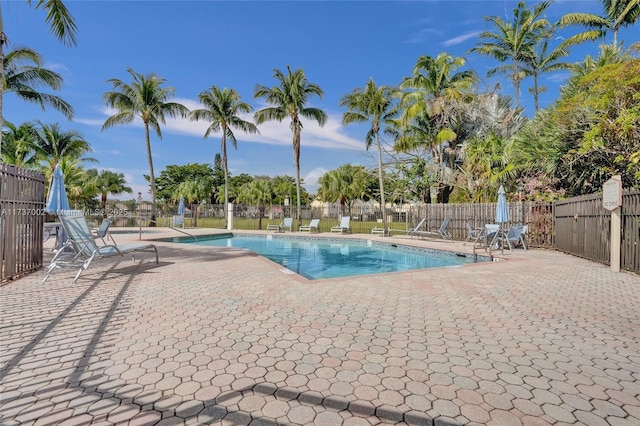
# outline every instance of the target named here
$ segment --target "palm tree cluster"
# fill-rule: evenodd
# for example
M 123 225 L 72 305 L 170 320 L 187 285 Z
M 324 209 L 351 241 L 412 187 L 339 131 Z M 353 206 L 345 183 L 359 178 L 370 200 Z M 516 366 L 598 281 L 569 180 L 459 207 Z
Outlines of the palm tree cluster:
M 397 86 L 378 86 L 372 78 L 342 97 L 338 105 L 347 109 L 342 118 L 342 124 L 367 123 L 368 129 L 363 139 L 367 149 L 374 145 L 377 155 L 377 184 L 365 168 L 346 164 L 320 178 L 320 199 L 341 203 L 344 212 L 354 200 L 377 199 L 380 206 L 403 201 L 439 202 L 492 200 L 500 183 L 523 187 L 523 196 L 534 199 L 593 192 L 610 174 L 621 174 L 626 186 L 640 183 L 640 159 L 637 109 L 629 102 L 638 86 L 638 62 L 631 50 L 623 51 L 617 35 L 620 28 L 635 24 L 640 16 L 640 0 L 602 0 L 604 16 L 571 13 L 552 24 L 544 15 L 551 3 L 546 0 L 531 6 L 519 1 L 510 20 L 495 15 L 486 18 L 494 30 L 481 32 L 477 45 L 467 53 L 491 57 L 499 63 L 486 76 L 505 74 L 515 86 L 515 101 L 498 93 L 499 86 L 487 93 L 480 90 L 481 77 L 466 67 L 466 59 L 443 54 L 419 56 L 409 76 L 403 78 Z M 174 89 L 154 73 L 142 74 L 128 68 L 130 83 L 114 78 L 107 81 L 113 88 L 102 96 L 105 104 L 115 112 L 102 125 L 103 130 L 140 120 L 144 127 L 152 208 L 156 210 L 157 188 L 151 149 L 151 130 L 161 139 L 166 118 L 181 117 L 209 123 L 203 137 L 221 134 L 220 151 L 215 160 L 224 177 L 221 188 L 212 188 L 210 182 L 193 176 L 175 184 L 171 197 L 175 203 L 181 194 L 191 204 L 214 196 L 221 202 L 240 201 L 253 202 L 262 208 L 286 195 L 295 201 L 298 222 L 304 200 L 300 168 L 302 130 L 307 119 L 324 126 L 328 114 L 309 103 L 325 94 L 320 86 L 309 81 L 303 69 L 273 69 L 274 86 L 255 85 L 254 98 L 264 100 L 268 105 L 253 114 L 253 121 L 244 119 L 253 109 L 235 90 L 212 85 L 198 95 L 201 107 L 192 110 L 173 100 Z M 92 149 L 78 132 L 62 130 L 59 125 L 36 121 L 17 126 L 3 122 L 2 160 L 26 167 L 41 167 L 49 173 L 56 164 L 64 165 L 71 181 L 93 181 L 92 185 L 77 185 L 106 199 L 106 193 L 128 192 L 125 182 L 116 177 L 84 172 L 80 164 L 96 160 L 86 156 Z M 269 179 L 253 179 L 231 189 L 227 142 L 237 149 L 236 132 L 259 133 L 258 127 L 266 122 L 287 120 L 291 131 L 295 179 L 277 190 Z M 0 73 L 4 92 L 10 91 L 26 100 L 54 108 L 71 118 L 74 109 L 59 97 L 36 90 L 37 85 L 59 91 L 63 79 L 55 72 L 41 68 L 42 58 L 32 49 L 22 48 L 3 54 L 2 48 L 7 39 L 2 30 L 0 19 Z M 61 1 L 40 0 L 35 7 L 47 9 L 52 32 L 65 44 L 74 45 L 76 25 Z M 568 69 L 572 76 L 553 105 L 540 111 L 539 96 L 546 89 L 538 83 L 542 74 Z M 573 46 L 586 41 L 600 39 L 612 31 L 614 44 L 603 46 L 599 58 L 587 57 L 581 65 L 564 62 Z M 531 78 L 536 115 L 532 120 L 524 117 L 520 102 L 522 80 Z M 588 29 L 554 45 L 558 29 L 577 24 Z M 79 190 L 75 198 L 88 197 Z

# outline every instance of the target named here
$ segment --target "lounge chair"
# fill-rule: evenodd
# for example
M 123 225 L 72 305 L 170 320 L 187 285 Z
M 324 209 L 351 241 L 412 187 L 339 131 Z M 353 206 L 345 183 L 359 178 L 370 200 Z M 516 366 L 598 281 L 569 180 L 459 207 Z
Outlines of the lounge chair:
M 385 233 L 385 229 L 380 227 L 375 227 L 371 229 L 371 233 L 373 234 L 386 235 L 390 236 L 391 235 L 391 231 L 392 230 L 388 229 L 386 231 Z
M 291 218 L 284 218 L 283 222 L 279 224 L 271 224 L 267 225 L 267 231 L 284 232 L 287 228 L 291 233 L 292 229 L 293 219 Z
M 479 247 L 484 247 L 485 251 L 490 245 L 494 244 L 494 239 L 496 239 L 498 231 L 500 230 L 500 225 L 496 224 L 485 224 L 484 228 L 482 228 L 480 234 L 476 238 L 474 246 Z M 476 243 L 480 243 L 479 245 Z
M 468 242 L 473 240 L 475 242 L 479 237 L 482 231 L 482 228 L 473 228 L 472 222 L 467 220 L 466 224 L 467 232 L 467 236 L 463 244 L 464 246 Z
M 448 230 L 448 226 L 451 220 L 451 217 L 446 217 L 439 228 L 439 229 L 431 231 L 415 230 L 411 233 L 411 236 L 426 237 L 438 237 L 443 239 L 452 240 L 452 235 Z
M 406 233 L 406 235 L 413 235 L 420 230 L 425 223 L 427 218 L 422 218 L 417 225 L 412 228 L 405 230 L 388 228 L 386 234 L 384 228 L 376 227 L 372 228 L 371 233 L 374 234 L 386 235 L 391 236 L 393 231 L 394 232 Z
M 66 250 L 64 249 L 57 252 L 47 270 L 43 282 L 46 281 L 55 268 L 64 267 L 78 268 L 78 271 L 71 283 L 76 283 L 78 279 L 84 270 L 88 269 L 94 259 L 102 259 L 115 256 L 122 256 L 131 253 L 135 262 L 135 252 L 151 251 L 155 251 L 156 265 L 158 262 L 158 252 L 155 245 L 146 243 L 132 244 L 98 246 L 86 220 L 83 215 L 63 215 L 58 215 L 68 238 L 67 244 L 70 249 Z
M 299 231 L 303 231 L 311 233 L 312 232 L 319 232 L 319 223 L 320 219 L 312 219 L 308 225 L 304 225 L 299 227 Z
M 110 239 L 113 244 L 116 244 L 114 239 L 109 230 L 110 226 L 114 219 L 110 217 L 103 220 L 99 228 L 93 230 L 94 239 L 101 239 L 104 245 L 108 245 L 104 238 Z
M 520 245 L 526 250 L 528 249 L 525 240 L 526 233 L 529 226 L 523 225 L 512 225 L 509 229 L 507 235 L 507 239 L 509 246 L 514 248 Z
M 415 234 L 416 233 L 421 231 L 421 229 L 426 222 L 426 218 L 424 218 L 420 220 L 420 221 L 417 225 L 410 229 L 406 231 L 406 234 L 411 236 Z
M 343 216 L 339 225 L 331 228 L 331 232 L 349 233 L 351 232 L 350 223 L 350 216 Z

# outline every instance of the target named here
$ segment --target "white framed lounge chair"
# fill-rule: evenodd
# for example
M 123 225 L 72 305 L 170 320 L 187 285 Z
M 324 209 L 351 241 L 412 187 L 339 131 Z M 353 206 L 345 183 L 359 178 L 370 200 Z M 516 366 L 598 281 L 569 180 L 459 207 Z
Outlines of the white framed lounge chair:
M 320 219 L 312 219 L 309 224 L 305 225 L 299 227 L 299 231 L 310 232 L 308 233 L 315 232 L 319 232 L 319 223 Z
M 88 269 L 93 261 L 116 256 L 123 256 L 131 253 L 135 261 L 135 252 L 153 251 L 155 254 L 156 265 L 158 262 L 158 252 L 155 245 L 148 243 L 135 243 L 131 244 L 98 246 L 86 220 L 83 215 L 60 215 L 59 217 L 68 238 L 67 243 L 71 248 L 70 250 L 59 250 L 52 260 L 46 272 L 43 282 L 45 282 L 51 274 L 57 268 L 64 267 L 79 268 L 72 282 L 76 283 L 78 279 L 84 270 Z
M 467 245 L 465 244 L 470 241 L 474 241 L 475 242 L 479 237 L 481 233 L 483 228 L 474 228 L 471 220 L 470 220 L 466 222 L 467 236 L 464 242 L 463 241 L 463 245 Z
M 109 217 L 104 219 L 99 227 L 93 230 L 94 239 L 101 239 L 104 245 L 107 245 L 107 241 L 104 239 L 111 240 L 112 244 L 117 244 L 113 238 L 113 237 L 109 231 L 110 226 L 113 221 L 113 217 Z
M 445 217 L 439 229 L 431 231 L 415 230 L 410 234 L 411 236 L 426 237 L 437 237 L 448 240 L 452 240 L 452 235 L 448 230 L 448 226 L 451 220 L 451 217 Z
M 526 234 L 528 227 L 527 225 L 512 225 L 509 229 L 506 238 L 508 242 L 509 246 L 514 248 L 520 245 L 526 250 L 528 249 L 525 240 Z
M 400 232 L 405 232 L 406 234 L 407 235 L 412 236 L 417 232 L 421 231 L 426 222 L 427 218 L 422 218 L 418 223 L 417 225 L 412 228 L 408 229 L 404 231 L 400 230 L 395 230 L 393 231 Z M 423 230 L 426 231 L 426 230 L 427 229 Z
M 293 219 L 289 217 L 290 218 L 284 218 L 283 222 L 279 224 L 271 224 L 267 225 L 267 231 L 284 232 L 288 229 L 290 233 L 292 231 Z
M 391 231 L 389 228 L 385 233 L 385 229 L 381 227 L 375 227 L 371 229 L 371 234 L 384 235 L 382 236 L 386 235 L 390 236 L 391 235 Z
M 339 225 L 335 226 L 331 228 L 331 232 L 349 233 L 351 232 L 350 223 L 350 216 L 343 216 Z

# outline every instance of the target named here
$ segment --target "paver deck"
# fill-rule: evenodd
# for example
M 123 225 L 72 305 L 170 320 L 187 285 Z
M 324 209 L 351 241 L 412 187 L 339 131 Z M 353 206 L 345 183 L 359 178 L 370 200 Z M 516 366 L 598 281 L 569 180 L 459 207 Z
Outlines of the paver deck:
M 505 261 L 480 263 L 468 266 L 313 281 L 283 272 L 281 267 L 248 251 L 158 243 L 161 263 L 157 266 L 147 254 L 93 264 L 73 286 L 71 271 L 56 271 L 44 285 L 41 271 L 0 287 L 0 425 L 202 424 L 251 425 L 287 424 L 350 425 L 398 424 L 591 425 L 640 425 L 640 276 L 628 273 L 611 273 L 608 267 L 556 252 L 540 250 L 505 252 Z M 411 241 L 390 237 L 406 243 L 463 251 L 471 247 L 443 241 Z M 116 235 L 118 243 L 138 236 Z M 345 238 L 385 238 L 357 235 Z

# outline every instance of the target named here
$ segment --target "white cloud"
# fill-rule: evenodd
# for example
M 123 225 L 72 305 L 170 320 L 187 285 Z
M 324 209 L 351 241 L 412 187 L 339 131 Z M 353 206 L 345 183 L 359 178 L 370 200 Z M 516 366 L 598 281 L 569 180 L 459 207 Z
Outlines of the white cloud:
M 571 75 L 571 73 L 565 72 L 559 72 L 561 73 L 556 73 L 545 78 L 546 81 L 550 81 L 556 83 L 564 83 L 568 80 Z
M 58 63 L 46 63 L 44 67 L 49 70 L 54 71 L 60 74 L 67 73 L 69 72 L 69 68 L 66 65 Z
M 329 170 L 323 167 L 318 167 L 308 172 L 304 177 L 304 182 L 308 184 L 317 184 L 320 177 L 327 173 L 328 171 Z
M 430 36 L 433 35 L 439 36 L 442 32 L 434 28 L 426 28 L 419 31 L 413 36 L 402 43 L 409 44 L 418 44 L 426 42 L 430 40 Z
M 450 39 L 444 41 L 442 44 L 444 47 L 448 47 L 460 44 L 470 39 L 475 38 L 480 34 L 479 30 L 474 32 L 470 32 Z
M 315 121 L 303 119 L 303 128 L 301 138 L 301 146 L 331 149 L 362 150 L 363 142 L 347 135 L 341 123 L 340 115 L 328 114 L 328 120 L 322 128 Z M 289 118 L 281 122 L 273 121 L 264 123 L 258 127 L 260 134 L 248 134 L 237 131 L 233 132 L 238 140 L 247 143 L 256 143 L 272 145 L 280 145 L 291 146 L 292 135 L 289 125 Z M 168 132 L 199 137 L 203 137 L 209 124 L 203 121 L 191 121 L 187 118 L 167 118 L 165 125 L 160 125 L 163 133 Z M 191 110 L 203 107 L 199 103 L 189 99 L 178 99 L 174 101 L 181 103 Z M 88 119 L 76 119 L 77 122 L 93 126 L 98 125 L 102 126 L 104 120 Z M 116 111 L 105 108 L 100 111 L 107 117 L 111 115 Z M 131 125 L 142 128 L 142 122 L 136 117 Z M 253 120 L 253 114 L 243 114 L 242 119 L 249 121 Z M 221 133 L 211 133 L 208 138 L 220 138 Z
M 318 181 L 321 176 L 328 172 L 328 169 L 322 167 L 318 167 L 310 171 L 305 175 L 303 179 L 304 183 L 304 187 L 306 188 L 308 192 L 312 193 L 316 193 L 319 187 Z

